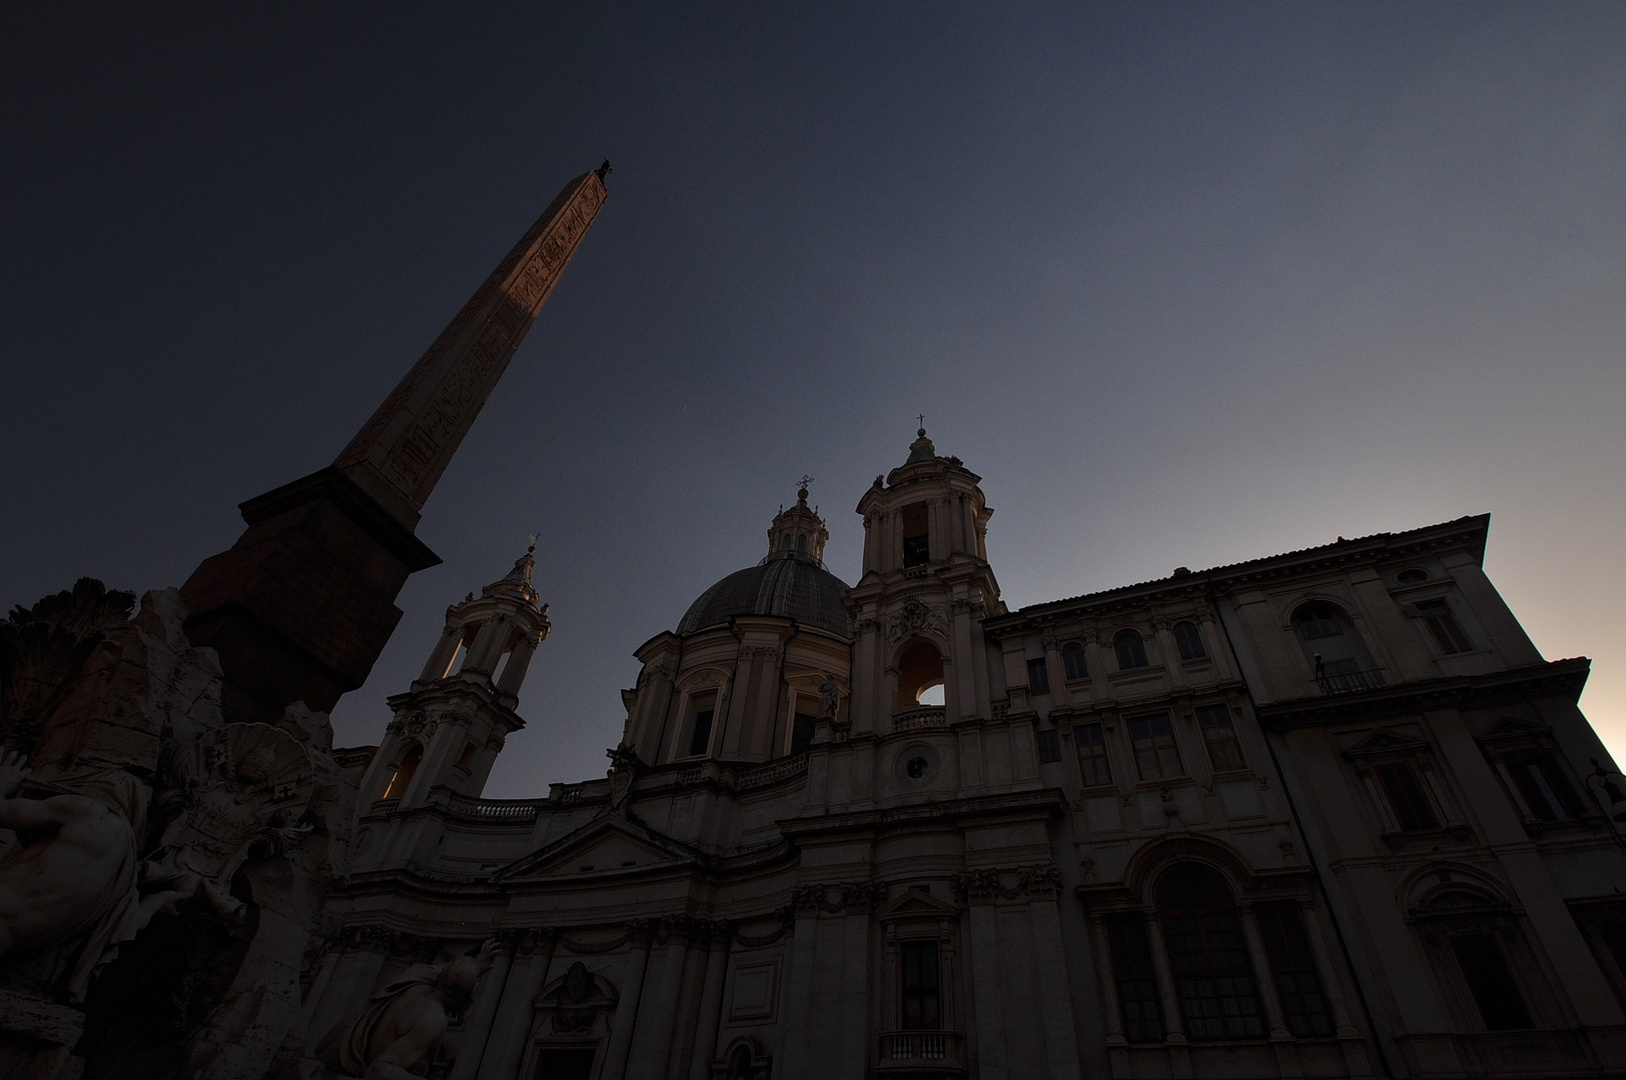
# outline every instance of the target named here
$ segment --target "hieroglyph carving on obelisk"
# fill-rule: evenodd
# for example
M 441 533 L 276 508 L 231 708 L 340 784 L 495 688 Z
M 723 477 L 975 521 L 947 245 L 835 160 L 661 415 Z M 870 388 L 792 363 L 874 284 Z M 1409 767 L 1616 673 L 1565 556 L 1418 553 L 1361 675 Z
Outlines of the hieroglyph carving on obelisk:
M 583 175 L 569 184 L 475 293 L 333 463 L 411 529 L 423 505 L 550 294 L 607 197 L 602 169 Z

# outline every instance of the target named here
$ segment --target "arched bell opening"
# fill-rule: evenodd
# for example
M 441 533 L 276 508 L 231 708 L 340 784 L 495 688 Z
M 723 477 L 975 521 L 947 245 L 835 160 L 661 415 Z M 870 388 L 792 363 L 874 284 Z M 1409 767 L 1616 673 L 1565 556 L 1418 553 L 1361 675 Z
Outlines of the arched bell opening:
M 898 675 L 898 709 L 913 709 L 925 704 L 941 704 L 944 660 L 940 649 L 932 642 L 923 638 L 915 638 L 906 644 L 900 652 L 897 665 Z M 935 701 L 923 701 L 923 695 L 934 693 Z
M 386 799 L 398 799 L 404 796 L 422 760 L 424 750 L 422 744 L 414 741 L 406 749 L 395 766 L 390 780 L 381 798 Z

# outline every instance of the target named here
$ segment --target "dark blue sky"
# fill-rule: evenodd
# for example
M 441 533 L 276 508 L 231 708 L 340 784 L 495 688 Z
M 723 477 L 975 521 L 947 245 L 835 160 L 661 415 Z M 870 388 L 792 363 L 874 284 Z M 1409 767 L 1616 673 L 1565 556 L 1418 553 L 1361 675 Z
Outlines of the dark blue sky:
M 599 774 L 624 716 L 616 689 L 634 682 L 633 647 L 674 623 L 708 583 L 764 553 L 766 524 L 805 471 L 830 523 L 832 571 L 855 578 L 862 526 L 851 510 L 873 476 L 901 462 L 921 410 L 939 447 L 985 476 L 993 563 L 1012 606 L 1353 536 L 1492 511 L 1489 571 L 1548 657 L 1588 653 L 1597 663 L 1583 707 L 1616 747 L 1626 747 L 1625 561 L 1626 387 L 1626 8 L 1618 4 L 1412 5 L 300 5 L 34 6 L 10 16 L 0 49 L 4 230 L 0 244 L 0 361 L 9 405 L 0 433 L 0 602 L 30 602 L 86 573 L 134 590 L 176 584 L 240 532 L 235 503 L 326 464 L 565 181 L 609 156 L 611 200 L 423 515 L 420 535 L 446 559 L 402 592 L 405 619 L 369 683 L 335 711 L 341 743 L 372 742 L 433 641 L 445 604 L 501 574 L 540 529 L 538 580 L 555 622 L 520 705 L 531 726 L 508 744 L 488 794 L 542 794 L 548 781 Z

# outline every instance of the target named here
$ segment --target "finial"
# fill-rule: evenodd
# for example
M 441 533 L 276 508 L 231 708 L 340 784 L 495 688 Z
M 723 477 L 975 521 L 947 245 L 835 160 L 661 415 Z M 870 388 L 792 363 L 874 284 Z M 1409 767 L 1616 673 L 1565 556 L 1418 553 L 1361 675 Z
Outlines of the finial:
M 527 537 L 528 546 L 527 551 L 528 554 L 533 554 L 536 549 L 536 544 L 540 534 L 535 532 Z
M 606 158 L 598 169 L 594 171 L 602 183 L 612 170 L 609 160 Z
M 798 498 L 800 504 L 805 505 L 807 499 L 809 495 L 808 485 L 816 479 L 808 475 L 804 474 L 799 483 Z

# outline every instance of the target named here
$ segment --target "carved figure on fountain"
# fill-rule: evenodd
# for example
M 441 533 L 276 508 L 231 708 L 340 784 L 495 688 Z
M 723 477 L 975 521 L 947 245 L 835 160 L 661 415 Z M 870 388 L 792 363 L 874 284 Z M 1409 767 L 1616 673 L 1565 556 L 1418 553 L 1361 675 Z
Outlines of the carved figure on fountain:
M 12 983 L 41 996 L 81 1002 L 93 976 L 140 927 L 137 888 L 137 838 L 143 833 L 148 789 L 132 776 L 117 769 L 88 768 L 35 780 L 22 755 L 10 751 L 0 758 L 0 827 L 15 830 L 19 841 L 0 861 L 0 970 Z
M 274 854 L 311 831 L 311 825 L 297 826 L 311 800 L 315 784 L 308 753 L 288 734 L 267 724 L 235 724 L 210 732 L 174 756 L 169 769 L 170 788 L 156 801 L 154 816 L 166 819 L 158 848 L 142 865 L 143 884 L 153 892 L 142 901 L 149 911 L 200 891 L 220 915 L 240 918 L 244 904 L 230 895 L 231 880 L 257 844 Z

